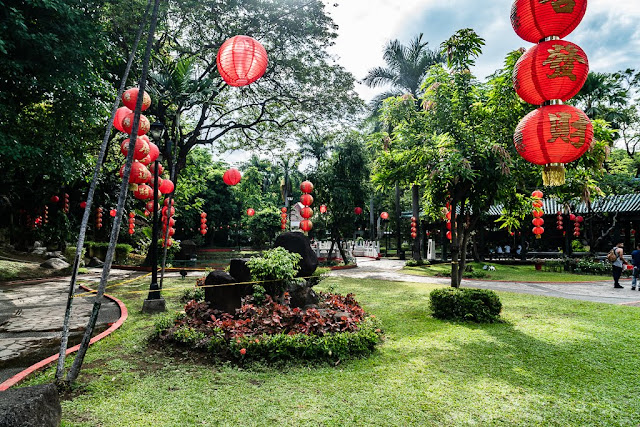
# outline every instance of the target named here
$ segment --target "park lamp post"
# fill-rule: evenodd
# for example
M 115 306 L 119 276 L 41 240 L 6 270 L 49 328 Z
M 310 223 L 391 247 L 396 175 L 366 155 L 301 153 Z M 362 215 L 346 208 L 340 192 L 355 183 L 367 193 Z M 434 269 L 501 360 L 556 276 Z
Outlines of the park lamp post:
M 158 263 L 157 255 L 158 225 L 158 175 L 161 153 L 159 158 L 154 161 L 153 186 L 152 234 L 152 238 L 150 247 L 151 255 L 151 271 L 152 275 L 151 282 L 147 299 L 143 302 L 143 312 L 155 313 L 156 312 L 165 311 L 165 301 L 161 296 L 160 290 L 157 277 Z M 157 121 L 150 125 L 150 129 L 149 133 L 151 137 L 157 144 L 160 148 L 164 136 L 165 128 L 162 122 Z

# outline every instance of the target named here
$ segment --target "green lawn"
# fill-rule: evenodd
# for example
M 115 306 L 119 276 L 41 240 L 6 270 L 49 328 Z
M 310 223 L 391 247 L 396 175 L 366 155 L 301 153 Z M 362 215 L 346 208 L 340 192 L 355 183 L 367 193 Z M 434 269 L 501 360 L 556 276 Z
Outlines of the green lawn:
M 600 426 L 637 425 L 640 415 L 640 357 L 640 334 L 635 332 L 640 308 L 602 304 L 516 294 L 502 293 L 504 324 L 481 325 L 445 322 L 431 318 L 427 309 L 428 294 L 436 285 L 329 278 L 320 287 L 335 286 L 340 293 L 354 292 L 367 311 L 376 315 L 384 325 L 386 340 L 371 358 L 347 361 L 335 366 L 270 368 L 263 366 L 208 365 L 184 352 L 171 355 L 146 345 L 154 320 L 140 312 L 144 294 L 125 293 L 135 286 L 114 287 L 111 293 L 122 298 L 130 309 L 130 318 L 119 331 L 90 349 L 73 398 L 63 402 L 63 426 L 184 426 L 188 425 L 297 426 L 391 425 L 442 426 L 474 425 L 519 426 Z M 165 289 L 190 286 L 191 280 L 165 282 Z M 50 369 L 29 383 L 50 382 L 54 369 Z M 175 310 L 177 293 L 168 294 L 169 306 Z
M 563 272 L 541 271 L 536 271 L 534 265 L 507 265 L 488 263 L 481 263 L 473 262 L 466 265 L 471 265 L 475 272 L 486 272 L 487 276 L 480 279 L 510 281 L 541 282 L 570 282 L 589 281 L 612 280 L 610 276 L 589 275 L 581 274 L 574 274 Z M 411 267 L 406 267 L 401 271 L 404 273 L 425 276 L 436 276 L 450 273 L 450 263 L 439 264 Z M 496 271 L 485 271 L 481 268 L 485 265 L 491 265 L 495 267 Z
M 41 268 L 38 264 L 3 260 L 0 260 L 0 281 L 6 281 L 47 277 L 55 274 L 55 270 Z M 59 275 L 63 273 L 56 273 Z

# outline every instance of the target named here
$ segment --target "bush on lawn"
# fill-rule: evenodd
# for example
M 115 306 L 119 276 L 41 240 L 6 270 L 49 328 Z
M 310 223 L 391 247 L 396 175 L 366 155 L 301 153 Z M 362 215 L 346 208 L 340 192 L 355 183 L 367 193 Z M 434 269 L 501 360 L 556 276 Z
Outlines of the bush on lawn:
M 446 320 L 452 320 L 471 321 L 481 323 L 489 323 L 498 321 L 502 305 L 496 293 L 490 290 L 459 288 L 444 288 L 433 290 L 430 294 L 430 306 L 435 318 Z

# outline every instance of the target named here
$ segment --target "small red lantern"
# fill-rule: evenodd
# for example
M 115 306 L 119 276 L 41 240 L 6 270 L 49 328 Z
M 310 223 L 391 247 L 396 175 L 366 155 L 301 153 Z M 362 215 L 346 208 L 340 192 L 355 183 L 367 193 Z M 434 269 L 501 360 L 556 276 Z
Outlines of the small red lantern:
M 452 235 L 451 231 L 447 231 L 446 236 L 446 237 L 448 240 L 452 240 Z
M 539 190 L 535 190 L 534 192 L 533 190 L 531 197 L 537 199 L 542 199 L 544 197 L 543 192 Z
M 415 227 L 411 227 L 411 233 L 415 233 L 417 232 L 417 228 Z
M 171 207 L 170 212 L 168 209 L 168 207 L 166 206 L 162 208 L 162 216 L 167 217 L 168 215 L 168 211 L 170 214 L 169 216 L 174 216 L 175 214 L 175 208 L 173 207 Z M 171 225 L 173 225 L 172 223 Z
M 415 239 L 417 238 L 417 234 L 416 232 L 412 232 L 411 235 L 412 238 Z
M 175 200 L 173 199 L 165 198 L 163 204 L 165 205 L 163 206 L 168 206 L 170 201 L 171 206 L 174 206 L 175 202 Z M 206 213 L 204 215 L 206 218 Z M 202 217 L 202 214 L 201 215 Z
M 548 105 L 533 111 L 524 117 L 517 126 L 514 136 L 514 141 L 517 151 L 525 160 L 538 165 L 544 165 L 543 179 L 544 185 L 560 185 L 564 183 L 564 163 L 568 163 L 578 159 L 589 149 L 593 140 L 593 127 L 589 119 L 583 111 L 568 105 Z
M 544 228 L 540 227 L 536 226 L 538 227 L 534 227 L 532 231 L 536 236 L 537 239 L 541 238 L 541 234 L 545 233 L 544 232 Z
M 145 204 L 145 209 L 151 212 L 154 210 L 154 202 L 152 201 L 150 201 Z M 158 206 L 156 205 L 155 207 L 157 208 Z
M 362 214 L 362 210 L 363 211 L 361 207 L 356 207 L 355 209 L 354 207 L 354 212 L 357 216 L 358 215 Z
M 139 123 L 137 131 L 137 135 L 144 135 L 149 131 L 150 127 L 150 123 L 146 116 L 141 114 L 139 119 Z M 122 120 L 122 127 L 127 134 L 131 134 L 132 130 L 134 117 L 134 113 L 132 112 L 125 116 Z
M 286 218 L 281 218 L 281 224 L 284 224 L 282 225 L 286 224 L 287 220 Z
M 313 215 L 313 211 L 310 207 L 306 206 L 301 211 L 301 215 L 304 219 L 308 219 L 312 217 Z
M 116 111 L 113 122 L 114 127 L 121 132 L 125 132 L 125 131 L 122 125 L 122 120 L 123 122 L 124 117 L 131 113 L 133 111 L 126 107 L 121 107 L 116 110 Z
M 549 40 L 532 47 L 518 60 L 514 68 L 513 77 L 513 87 L 521 98 L 526 102 L 536 105 L 541 105 L 546 101 L 558 99 L 565 101 L 576 95 L 584 84 L 588 74 L 589 68 L 587 56 L 580 47 L 570 42 L 562 40 Z
M 574 214 L 570 214 L 569 217 L 570 221 L 575 221 L 576 217 Z
M 543 202 L 541 200 L 537 200 L 531 203 L 534 208 L 542 208 L 543 206 Z
M 537 227 L 542 226 L 544 224 L 544 220 L 543 219 L 538 217 L 539 218 L 535 218 L 532 220 L 532 224 Z
M 447 220 L 451 220 L 452 215 L 451 212 L 452 211 L 448 211 L 445 215 L 445 217 Z
M 285 213 L 281 213 L 280 215 L 283 220 L 286 220 L 287 216 L 287 214 Z
M 286 207 L 282 207 L 281 210 L 282 213 L 287 213 L 287 209 Z
M 532 212 L 532 216 L 536 218 L 541 218 L 544 214 L 543 210 L 535 209 Z
M 124 105 L 131 110 L 135 109 L 139 92 L 139 88 L 131 88 L 125 91 L 122 95 L 122 100 Z M 151 103 L 151 99 L 147 92 L 145 91 L 143 96 L 143 100 L 141 110 L 144 111 L 150 107 Z
M 169 194 L 173 192 L 174 190 L 174 185 L 172 181 L 168 179 L 163 179 L 161 184 L 159 185 L 158 190 L 163 194 Z
M 81 209 L 85 209 L 87 204 L 87 202 L 86 201 L 82 201 L 79 205 Z
M 228 185 L 234 186 L 238 184 L 241 180 L 241 173 L 235 168 L 229 168 L 223 175 L 223 181 Z
M 413 217 L 413 215 L 410 219 L 412 223 L 415 223 L 416 221 L 416 217 Z
M 300 222 L 300 229 L 301 229 L 306 232 L 307 232 L 311 231 L 313 227 L 313 223 L 310 220 L 306 219 Z
M 57 196 L 52 196 L 50 199 L 51 202 L 54 203 L 58 203 L 59 201 L 59 197 Z
M 204 212 L 201 212 L 200 215 L 201 218 L 206 218 L 207 216 L 208 215 Z M 172 201 L 173 203 L 173 200 Z
M 305 206 L 309 206 L 313 204 L 314 199 L 312 198 L 314 197 L 309 194 L 303 194 L 300 198 L 300 202 Z
M 322 214 L 327 213 L 327 206 L 323 204 L 324 205 L 321 205 L 319 209 Z
M 380 215 L 380 216 L 383 220 L 387 220 L 389 218 L 389 214 L 386 212 L 382 212 Z
M 587 5 L 587 0 L 540 0 L 536 1 L 528 0 L 517 0 L 512 4 L 511 15 L 511 22 L 514 30 L 521 38 L 532 43 L 537 43 L 546 37 L 555 36 L 562 38 L 571 33 L 581 21 L 585 13 Z
M 255 215 L 255 210 L 253 208 L 249 208 L 249 210 L 248 208 L 246 212 L 247 214 L 247 215 L 251 217 Z
M 300 186 L 300 191 L 301 189 L 302 193 L 307 193 L 307 194 L 312 192 L 314 187 L 312 183 L 309 181 L 303 181 Z
M 581 216 L 576 216 L 575 221 L 579 223 L 582 223 L 584 220 L 585 219 Z
M 139 184 L 133 194 L 136 199 L 143 200 L 147 200 L 152 198 L 153 196 L 153 189 L 149 186 L 145 184 Z M 153 209 L 153 201 L 150 201 L 151 207 L 152 209 L 148 209 L 152 211 Z
M 447 220 L 446 225 L 447 230 L 451 230 L 452 226 L 451 222 L 449 220 L 448 222 Z
M 281 229 L 284 230 L 286 229 L 286 224 L 281 224 Z
M 238 87 L 247 85 L 252 83 L 259 79 L 265 73 L 268 63 L 267 53 L 264 47 L 256 40 L 248 36 L 242 35 L 237 35 L 225 41 L 219 49 L 216 60 L 218 71 L 227 84 Z
M 117 213 L 116 209 L 111 209 L 110 211 L 110 215 L 111 217 L 115 217 Z

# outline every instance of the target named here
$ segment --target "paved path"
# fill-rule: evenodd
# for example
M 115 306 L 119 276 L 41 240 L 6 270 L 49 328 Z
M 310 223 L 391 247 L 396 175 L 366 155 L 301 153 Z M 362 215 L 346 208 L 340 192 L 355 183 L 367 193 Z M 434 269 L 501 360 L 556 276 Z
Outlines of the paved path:
M 515 282 L 503 282 L 467 279 L 463 279 L 462 286 L 469 287 L 530 294 L 606 303 L 632 305 L 640 306 L 640 291 L 631 291 L 629 279 L 622 282 L 624 289 L 613 289 L 613 280 L 607 281 L 597 281 L 574 283 L 537 283 Z M 404 261 L 384 259 L 378 260 L 358 257 L 357 262 L 359 268 L 333 271 L 332 275 L 345 277 L 375 279 L 381 280 L 450 285 L 450 278 L 427 277 L 407 274 L 400 272 L 404 265 Z
M 47 281 L 24 283 L 10 283 L 0 284 L 0 383 L 14 375 L 30 365 L 58 352 L 61 332 L 65 311 L 70 277 L 57 277 Z M 74 299 L 72 315 L 70 321 L 70 347 L 79 342 L 90 315 L 95 298 L 91 297 Z M 105 329 L 120 317 L 120 311 L 116 303 L 108 299 L 104 299 L 101 308 L 94 335 Z M 78 277 L 83 282 L 96 282 L 95 289 L 99 280 L 99 273 L 92 272 L 92 274 Z M 113 280 L 130 276 L 131 272 L 113 270 L 109 279 Z

